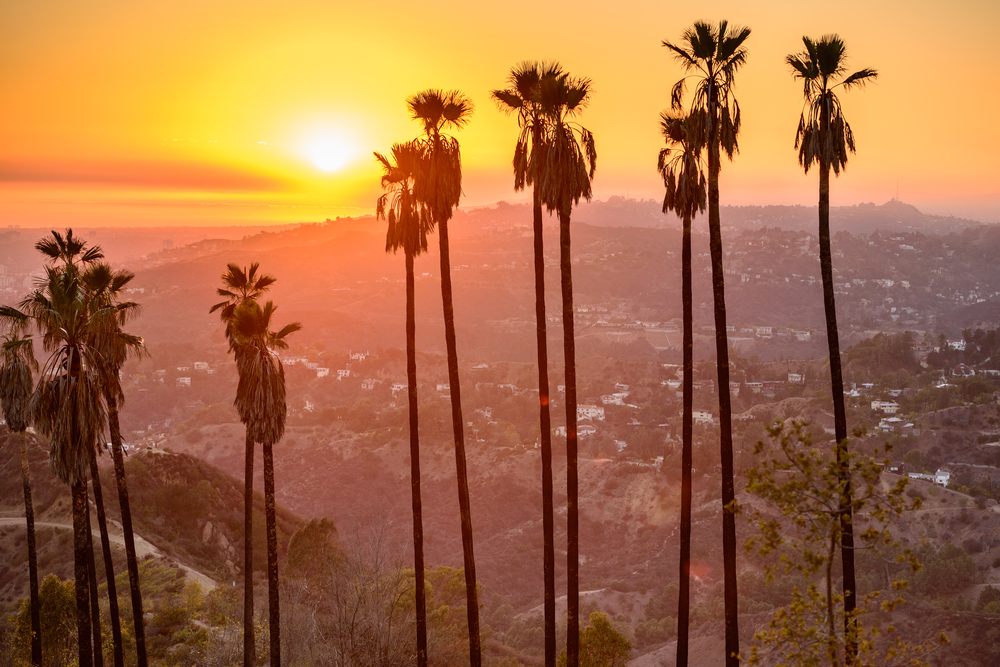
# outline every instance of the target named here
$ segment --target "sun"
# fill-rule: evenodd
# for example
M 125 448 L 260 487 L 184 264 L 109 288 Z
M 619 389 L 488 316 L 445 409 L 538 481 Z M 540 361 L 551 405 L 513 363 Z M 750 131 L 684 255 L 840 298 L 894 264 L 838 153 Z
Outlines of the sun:
M 315 138 L 309 141 L 305 151 L 309 159 L 316 167 L 325 172 L 332 172 L 340 170 L 348 164 L 353 157 L 354 151 L 349 141 L 339 137 L 327 136 Z

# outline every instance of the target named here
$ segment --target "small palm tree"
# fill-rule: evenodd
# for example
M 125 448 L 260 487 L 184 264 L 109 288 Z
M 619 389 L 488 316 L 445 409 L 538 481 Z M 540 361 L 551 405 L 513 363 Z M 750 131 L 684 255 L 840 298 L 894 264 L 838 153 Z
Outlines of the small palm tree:
M 682 218 L 683 387 L 682 438 L 682 482 L 680 536 L 680 560 L 678 610 L 678 637 L 676 665 L 687 666 L 690 601 L 690 557 L 691 535 L 693 395 L 693 311 L 692 278 L 691 221 L 696 214 L 705 210 L 707 185 L 700 157 L 704 141 L 704 117 L 662 113 L 661 118 L 661 132 L 667 144 L 659 153 L 658 170 L 663 178 L 666 191 L 662 209 L 664 213 L 672 211 Z
M 837 460 L 840 465 L 842 486 L 840 519 L 846 632 L 849 638 L 846 646 L 848 662 L 853 659 L 857 647 L 852 639 L 856 622 L 856 584 L 852 519 L 852 494 L 849 469 L 846 415 L 832 267 L 832 254 L 829 217 L 830 201 L 830 169 L 837 175 L 847 166 L 848 152 L 855 153 L 854 135 L 843 114 L 835 89 L 861 88 L 878 77 L 876 69 L 866 68 L 846 76 L 846 46 L 838 35 L 822 36 L 817 42 L 803 36 L 805 51 L 785 57 L 794 77 L 802 81 L 805 104 L 797 129 L 795 146 L 799 151 L 799 163 L 807 174 L 812 165 L 818 165 L 820 173 L 819 200 L 819 244 L 833 396 Z
M 276 280 L 273 276 L 265 274 L 258 276 L 259 263 L 254 262 L 247 269 L 233 263 L 227 264 L 227 270 L 222 275 L 223 287 L 217 289 L 217 294 L 225 300 L 210 307 L 210 313 L 218 311 L 225 328 L 225 334 L 231 352 L 236 352 L 233 328 L 236 310 L 242 305 L 255 301 L 267 291 Z M 254 667 L 256 660 L 253 623 L 253 584 L 252 497 L 254 454 L 254 441 L 251 432 L 247 427 L 245 446 L 245 490 L 244 537 L 244 614 L 243 623 L 244 667 Z
M 750 34 L 750 29 L 730 26 L 726 20 L 714 25 L 699 21 L 683 33 L 681 44 L 663 43 L 696 81 L 691 110 L 696 112 L 706 125 L 704 133 L 708 157 L 708 196 L 710 247 L 714 301 L 720 422 L 720 447 L 722 471 L 723 547 L 725 591 L 726 667 L 737 667 L 739 648 L 736 567 L 735 497 L 728 343 L 720 214 L 719 174 L 721 169 L 720 154 L 723 150 L 730 160 L 738 150 L 738 136 L 741 124 L 740 109 L 734 94 L 735 77 L 748 56 L 744 44 Z M 680 111 L 688 77 L 683 77 L 672 88 L 671 107 Z
M 577 401 L 570 224 L 572 208 L 582 198 L 589 200 L 593 194 L 591 184 L 596 168 L 596 149 L 593 134 L 570 120 L 588 104 L 591 88 L 591 80 L 562 74 L 558 76 L 544 77 L 539 84 L 539 102 L 546 121 L 546 137 L 539 145 L 539 197 L 549 212 L 557 213 L 560 230 L 560 263 L 566 398 L 567 459 L 567 573 L 568 585 L 567 608 L 567 663 L 569 667 L 577 667 L 579 660 L 579 541 Z
M 440 254 L 440 271 L 451 401 L 463 550 L 470 649 L 470 665 L 480 667 L 482 660 L 480 641 L 478 601 L 473 538 L 464 437 L 459 374 L 450 266 L 448 223 L 460 201 L 462 180 L 460 146 L 456 139 L 444 133 L 446 129 L 463 127 L 474 112 L 472 102 L 461 92 L 428 89 L 412 96 L 406 100 L 412 117 L 423 125 L 424 136 L 413 142 L 420 154 L 419 166 L 414 183 L 414 195 L 420 206 L 425 207 L 431 223 L 438 227 Z
M 550 405 L 547 366 L 547 331 L 545 303 L 544 256 L 542 204 L 540 193 L 542 143 L 547 136 L 546 116 L 540 100 L 542 82 L 548 78 L 556 78 L 564 75 L 561 66 L 555 63 L 522 62 L 511 70 L 507 89 L 495 90 L 491 94 L 501 111 L 516 114 L 520 130 L 515 147 L 513 165 L 515 191 L 521 191 L 528 185 L 532 185 L 534 253 L 536 332 L 539 386 L 540 447 L 542 470 L 544 610 L 545 638 L 545 663 L 547 667 L 554 667 L 556 659 L 556 626 L 553 483 Z
M 27 533 L 29 574 L 32 665 L 41 666 L 42 659 L 39 591 L 33 509 L 25 432 L 29 424 L 29 405 L 33 387 L 32 370 L 37 370 L 38 366 L 33 353 L 33 342 L 30 336 L 21 336 L 16 330 L 12 330 L 4 338 L 2 356 L 0 360 L 0 402 L 8 428 L 19 435 L 21 448 L 21 463 Z
M 391 158 L 376 152 L 375 156 L 384 169 L 381 183 L 384 193 L 377 201 L 377 219 L 387 220 L 386 252 L 404 251 L 406 282 L 406 341 L 411 472 L 411 493 L 413 517 L 416 625 L 417 643 L 417 667 L 427 667 L 427 625 L 422 522 L 422 501 L 420 483 L 418 404 L 415 348 L 415 292 L 414 257 L 428 249 L 427 235 L 432 226 L 425 209 L 418 205 L 413 194 L 414 180 L 419 167 L 420 153 L 412 142 L 392 145 Z

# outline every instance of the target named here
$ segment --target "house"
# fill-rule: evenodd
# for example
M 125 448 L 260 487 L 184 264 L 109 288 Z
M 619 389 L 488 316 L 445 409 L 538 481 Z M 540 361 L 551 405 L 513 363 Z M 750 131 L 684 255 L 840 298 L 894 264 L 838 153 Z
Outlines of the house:
M 577 417 L 579 420 L 588 419 L 594 419 L 604 421 L 605 417 L 605 412 L 603 407 L 592 405 L 579 405 L 577 408 Z
M 756 336 L 760 338 L 772 338 L 772 326 L 759 326 L 755 328 Z
M 692 415 L 694 423 L 698 424 L 711 425 L 714 421 L 711 411 L 701 410 L 693 410 Z
M 208 363 L 204 362 L 196 361 L 193 365 L 195 371 L 208 371 Z
M 804 384 L 805 378 L 803 374 L 793 373 L 789 372 L 787 378 L 787 382 L 793 384 Z
M 806 342 L 811 340 L 811 332 L 807 331 L 796 331 L 795 334 L 796 340 L 802 342 Z
M 597 433 L 597 428 L 590 424 L 583 424 L 578 427 L 577 432 L 579 438 L 588 437 Z
M 912 472 L 907 474 L 909 478 L 930 481 L 941 486 L 947 486 L 950 480 L 950 473 L 951 472 L 939 469 L 933 474 L 925 474 Z
M 436 392 L 450 392 L 450 383 L 440 383 L 436 385 Z
M 182 386 L 191 387 L 191 377 L 177 377 L 175 384 L 177 386 Z
M 953 376 L 966 377 L 970 377 L 975 375 L 975 371 L 967 365 L 962 362 L 953 368 L 952 373 Z
M 351 372 L 350 369 L 340 369 L 336 372 L 338 372 L 338 380 L 342 380 L 341 379 L 350 377 Z
M 751 390 L 752 393 L 759 394 L 763 391 L 764 386 L 762 382 L 745 382 L 747 388 Z
M 316 369 L 317 373 L 317 377 L 320 378 L 329 376 L 330 372 L 330 368 L 323 368 L 321 367 Z
M 396 382 L 391 385 L 391 391 L 394 396 L 398 392 L 407 390 L 407 384 Z
M 361 390 L 370 390 L 374 389 L 375 383 L 375 379 L 367 378 L 362 381 L 361 386 Z

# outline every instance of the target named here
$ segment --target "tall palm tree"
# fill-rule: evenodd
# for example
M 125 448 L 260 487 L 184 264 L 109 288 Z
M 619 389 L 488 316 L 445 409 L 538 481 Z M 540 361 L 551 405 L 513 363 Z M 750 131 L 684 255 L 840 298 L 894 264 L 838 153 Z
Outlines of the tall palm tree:
M 413 142 L 420 152 L 420 162 L 414 185 L 414 195 L 418 203 L 426 208 L 431 224 L 437 225 L 439 236 L 441 283 L 451 402 L 463 549 L 471 666 L 480 667 L 482 660 L 480 640 L 479 615 L 472 526 L 464 438 L 462 409 L 450 267 L 448 223 L 461 198 L 461 156 L 458 140 L 444 133 L 448 128 L 459 128 L 467 124 L 473 111 L 472 101 L 460 92 L 429 89 L 413 95 L 406 100 L 413 119 L 422 123 L 424 135 Z
M 419 166 L 420 154 L 412 142 L 392 145 L 391 158 L 376 152 L 375 156 L 384 169 L 381 184 L 385 192 L 377 201 L 377 218 L 387 220 L 386 252 L 404 251 L 406 282 L 406 339 L 409 427 L 411 470 L 411 492 L 413 519 L 416 623 L 417 645 L 417 667 L 427 667 L 427 633 L 426 594 L 424 582 L 424 565 L 420 476 L 415 334 L 415 294 L 414 257 L 428 249 L 427 235 L 432 225 L 424 208 L 418 205 L 413 195 L 414 180 Z
M 231 352 L 236 350 L 233 334 L 233 324 L 237 308 L 258 298 L 269 289 L 276 279 L 268 274 L 257 276 L 259 263 L 254 262 L 247 268 L 241 268 L 238 264 L 228 263 L 226 272 L 222 274 L 223 287 L 217 289 L 217 294 L 225 300 L 210 307 L 210 313 L 218 311 L 225 328 L 225 334 Z M 252 518 L 254 447 L 251 431 L 247 427 L 245 444 L 244 581 L 244 610 L 243 627 L 244 667 L 253 667 L 256 662 L 253 622 L 253 563 Z
M 820 174 L 819 197 L 819 244 L 834 407 L 836 450 L 841 480 L 840 524 L 844 586 L 844 599 L 847 660 L 853 659 L 857 647 L 853 638 L 856 619 L 856 586 L 852 516 L 852 495 L 849 467 L 846 416 L 834 290 L 829 216 L 830 202 L 830 169 L 837 175 L 847 166 L 848 152 L 855 153 L 854 135 L 843 114 L 835 89 L 861 88 L 878 77 L 877 70 L 865 68 L 846 76 L 846 45 L 838 35 L 824 35 L 817 41 L 803 36 L 805 51 L 785 57 L 794 77 L 802 81 L 805 104 L 797 129 L 795 146 L 799 151 L 799 163 L 807 174 L 812 165 L 818 165 Z
M 121 300 L 124 290 L 136 275 L 129 271 L 116 271 L 106 262 L 95 261 L 80 275 L 92 309 L 108 309 L 112 315 L 109 335 L 100 337 L 98 350 L 108 367 L 109 375 L 116 379 L 127 357 L 144 354 L 145 350 L 142 339 L 122 331 L 121 326 L 139 314 L 139 304 Z M 118 404 L 126 399 L 120 383 L 116 381 L 103 388 L 104 400 L 108 410 L 108 419 L 122 521 L 132 600 L 132 619 L 142 619 L 142 599 L 139 592 L 138 565 L 135 556 L 135 540 L 132 531 L 132 515 L 128 502 L 128 488 L 125 481 L 125 467 L 122 458 L 121 428 L 118 421 Z M 101 533 L 101 545 L 108 582 L 108 595 L 114 653 L 115 667 L 124 667 L 125 661 L 118 602 L 107 522 L 104 511 L 104 501 L 96 450 L 90 456 L 90 474 L 94 489 L 94 503 L 97 508 L 97 520 Z M 136 651 L 140 661 L 146 661 L 145 629 L 141 622 L 135 622 Z
M 122 295 L 134 276 L 130 271 L 113 269 L 105 262 L 93 262 L 83 274 L 82 279 L 91 298 L 90 302 L 94 308 L 110 308 L 114 314 L 113 335 L 102 339 L 106 349 L 99 350 L 113 376 L 117 377 L 127 357 L 145 354 L 145 348 L 141 339 L 121 331 L 123 325 L 139 314 L 139 305 L 130 301 L 122 301 Z M 108 411 L 108 421 L 124 538 L 132 608 L 138 667 L 146 667 L 148 663 L 145 643 L 142 602 L 138 576 L 138 569 L 126 476 L 124 467 L 122 441 L 118 407 L 125 399 L 119 383 L 104 387 L 104 396 Z M 106 563 L 110 554 L 102 500 L 96 498 L 101 492 L 95 455 L 91 462 L 91 474 L 94 481 L 95 495 Z M 117 596 L 114 588 L 113 577 L 108 575 L 113 631 L 120 635 L 117 605 Z M 121 656 L 120 636 L 115 637 L 115 662 L 118 667 Z
M 708 153 L 708 197 L 710 244 L 714 301 L 720 419 L 720 442 L 722 477 L 724 584 L 725 590 L 726 666 L 731 667 L 738 665 L 739 647 L 736 566 L 735 498 L 728 343 L 719 198 L 720 152 L 724 151 L 730 160 L 738 150 L 738 138 L 741 122 L 739 105 L 734 95 L 735 76 L 747 59 L 745 44 L 751 29 L 731 26 L 724 20 L 715 25 L 699 21 L 683 33 L 680 44 L 662 41 L 695 80 L 695 88 L 691 108 L 704 116 L 706 146 Z M 686 75 L 673 86 L 671 96 L 673 110 L 681 109 L 687 79 Z
M 682 440 L 682 480 L 679 575 L 677 665 L 683 667 L 687 666 L 690 601 L 690 557 L 691 535 L 693 395 L 693 321 L 691 223 L 694 216 L 705 209 L 707 184 L 700 157 L 704 142 L 704 118 L 700 115 L 686 116 L 664 112 L 661 116 L 661 132 L 668 146 L 660 151 L 657 168 L 663 178 L 666 191 L 662 209 L 664 213 L 672 211 L 682 218 L 683 387 Z
M 560 230 L 560 261 L 566 400 L 567 458 L 567 576 L 568 580 L 567 639 L 567 663 L 569 667 L 577 667 L 579 660 L 579 540 L 577 407 L 570 224 L 572 209 L 582 197 L 589 200 L 593 194 L 591 184 L 596 168 L 596 148 L 592 132 L 570 120 L 588 104 L 591 87 L 590 79 L 573 77 L 563 72 L 560 76 L 544 77 L 539 84 L 539 99 L 546 121 L 546 138 L 539 146 L 539 196 L 547 211 L 557 213 Z
M 29 576 L 32 665 L 41 667 L 42 655 L 39 592 L 33 509 L 25 432 L 29 424 L 29 404 L 33 387 L 32 370 L 37 370 L 38 366 L 33 353 L 33 342 L 30 336 L 23 336 L 12 330 L 5 336 L 0 364 L 0 402 L 8 428 L 19 435 L 21 450 L 21 464 L 27 534 Z
M 539 404 L 543 515 L 543 557 L 545 648 L 544 656 L 546 667 L 553 667 L 556 663 L 556 626 L 553 483 L 549 385 L 547 369 L 547 331 L 545 301 L 544 256 L 542 204 L 539 190 L 542 146 L 546 136 L 546 117 L 539 98 L 543 79 L 563 76 L 561 66 L 556 63 L 523 62 L 512 69 L 506 89 L 492 91 L 492 96 L 502 111 L 516 114 L 520 130 L 516 144 L 513 162 L 515 191 L 522 191 L 527 184 L 532 186 L 537 357 L 539 381 Z
M 287 414 L 285 378 L 282 363 L 273 350 L 288 348 L 286 337 L 302 328 L 298 322 L 288 324 L 277 332 L 271 331 L 271 319 L 276 308 L 270 300 L 262 308 L 255 300 L 247 300 L 235 310 L 231 328 L 239 379 L 235 404 L 241 420 L 246 426 L 249 441 L 261 443 L 263 451 L 268 578 L 270 666 L 280 667 L 280 622 L 273 455 L 273 446 L 283 435 Z

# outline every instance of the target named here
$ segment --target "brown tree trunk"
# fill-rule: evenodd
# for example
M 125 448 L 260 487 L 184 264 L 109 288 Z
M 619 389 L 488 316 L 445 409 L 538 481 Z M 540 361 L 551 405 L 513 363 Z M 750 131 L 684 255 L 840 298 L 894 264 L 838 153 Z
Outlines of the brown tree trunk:
M 278 583 L 278 565 L 275 502 L 275 491 L 273 457 L 273 445 L 263 444 L 263 454 L 265 509 L 268 573 L 269 638 L 270 658 L 270 667 L 280 667 L 281 661 L 280 622 L 280 615 Z
M 547 368 L 547 332 L 545 294 L 543 225 L 542 205 L 536 183 L 533 192 L 534 270 L 535 278 L 536 332 L 539 387 L 540 439 L 542 477 L 544 608 L 544 629 L 545 635 L 544 658 L 546 667 L 556 667 L 556 607 L 555 584 L 554 517 L 552 450 L 550 409 L 550 392 Z
M 244 499 L 245 503 L 244 550 L 244 612 L 243 627 L 244 631 L 243 644 L 244 651 L 243 662 L 244 667 L 256 667 L 254 624 L 253 555 L 253 484 L 254 444 L 247 428 L 246 440 L 245 465 L 245 480 Z
M 717 370 L 720 413 L 720 449 L 722 473 L 723 536 L 726 667 L 737 667 L 739 663 L 739 643 L 736 570 L 735 499 L 733 449 L 729 380 L 730 376 L 720 213 L 719 175 L 720 171 L 720 151 L 718 122 L 717 89 L 711 88 L 710 93 L 708 152 L 709 170 L 709 190 L 708 195 L 710 242 L 717 356 Z
M 415 293 L 414 260 L 412 250 L 406 249 L 405 254 L 406 288 L 406 338 L 410 453 L 411 463 L 411 489 L 413 522 L 416 624 L 417 667 L 428 667 L 427 642 L 426 594 L 424 579 L 424 564 L 422 518 L 422 501 L 421 497 L 418 416 L 418 401 L 415 350 Z
M 85 480 L 81 480 L 71 486 L 73 514 L 74 549 L 74 577 L 78 647 L 78 657 L 79 667 L 93 667 L 94 663 L 92 648 L 90 598 L 90 591 L 88 571 L 88 535 L 90 528 L 87 516 L 87 488 Z
M 845 660 L 852 662 L 856 654 L 856 643 L 853 638 L 856 631 L 856 583 L 852 512 L 852 492 L 850 475 L 845 403 L 832 267 L 832 253 L 829 216 L 830 206 L 830 163 L 821 157 L 820 163 L 819 238 L 820 259 L 828 342 L 835 425 L 836 451 L 841 487 L 840 515 L 845 621 Z M 821 144 L 825 149 L 829 128 L 829 105 L 824 104 L 821 114 Z
M 116 398 L 111 394 L 104 395 L 108 406 L 108 419 L 111 436 L 112 450 L 117 485 L 130 586 L 130 592 L 137 657 L 137 667 L 148 667 L 144 631 L 144 616 L 139 579 L 138 567 L 127 484 L 123 459 L 122 442 Z
M 85 507 L 87 528 L 87 564 L 89 585 L 90 608 L 92 625 L 94 661 L 95 667 L 103 667 L 103 647 L 101 631 L 101 623 L 95 560 L 91 519 L 88 502 Z
M 40 618 L 39 586 L 38 581 L 36 546 L 34 523 L 33 506 L 31 496 L 30 475 L 27 454 L 25 431 L 20 431 L 22 481 L 25 506 L 26 530 L 26 537 L 28 552 L 30 600 L 31 644 L 31 665 L 40 667 L 42 663 L 42 652 Z
M 683 220 L 682 245 L 683 366 L 682 431 L 682 471 L 679 574 L 677 667 L 686 667 L 688 663 L 688 642 L 690 603 L 690 558 L 691 536 L 692 484 L 693 386 L 693 316 L 691 230 L 691 217 L 685 216 Z
M 560 237 L 560 259 L 566 402 L 567 464 L 567 574 L 568 583 L 567 604 L 567 667 L 577 667 L 579 663 L 579 529 L 577 457 L 578 453 L 574 317 L 571 256 L 570 213 L 568 209 L 559 211 Z
M 103 501 L 103 492 L 101 485 L 95 449 L 91 448 L 90 467 L 93 484 L 95 504 L 100 532 L 102 547 L 102 551 L 106 573 L 109 603 L 109 611 L 112 625 L 113 645 L 113 652 L 115 667 L 124 667 L 124 659 L 118 602 L 116 589 L 114 567 Z
M 482 660 L 481 651 L 477 583 L 475 565 L 471 511 L 464 439 L 464 425 L 462 413 L 460 386 L 450 267 L 447 221 L 440 220 L 438 224 L 440 251 L 441 282 L 450 391 L 457 474 L 467 600 L 467 608 L 471 667 L 481 667 Z

